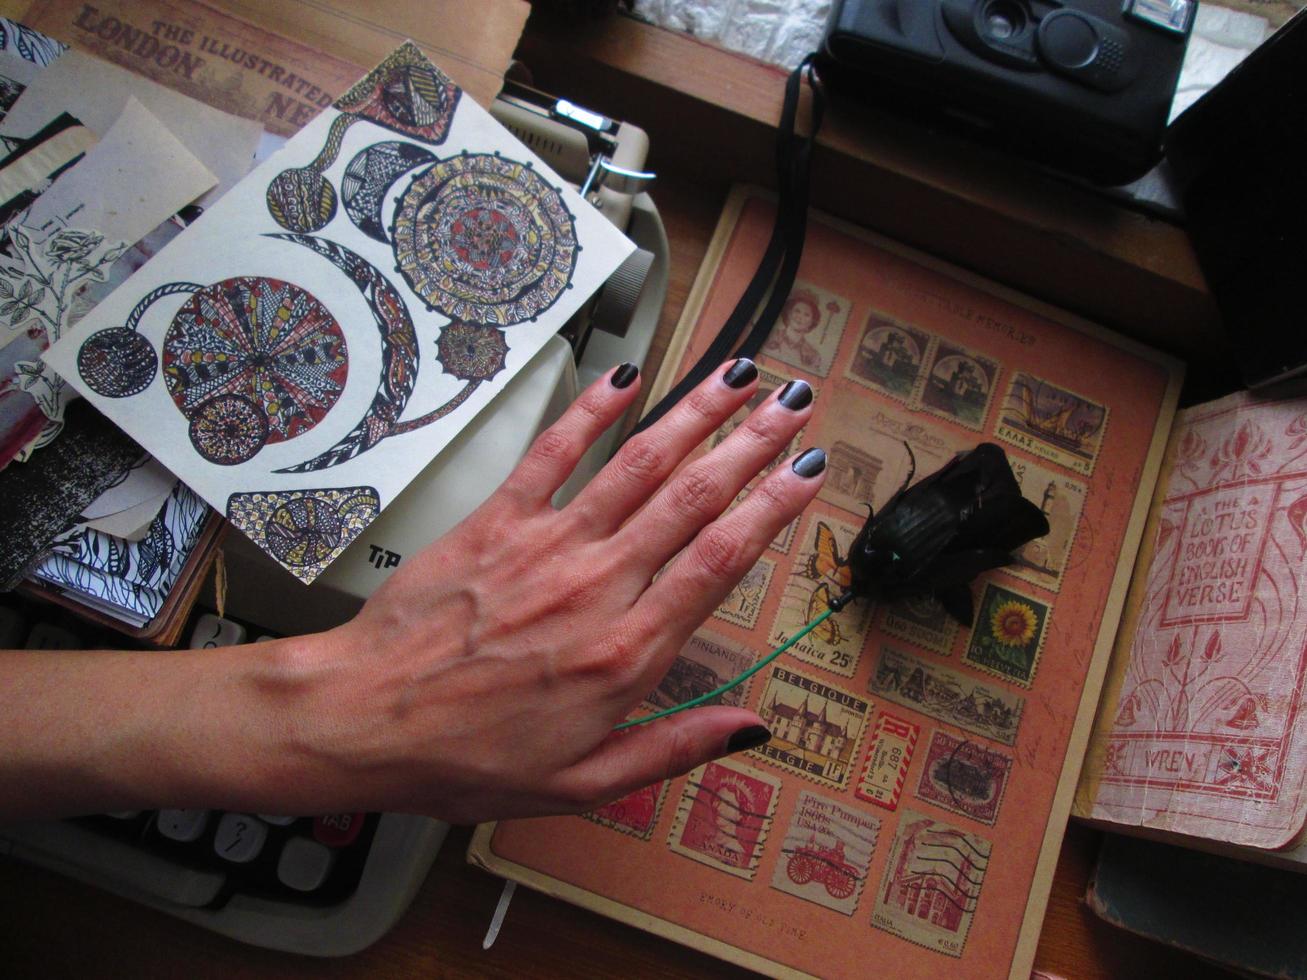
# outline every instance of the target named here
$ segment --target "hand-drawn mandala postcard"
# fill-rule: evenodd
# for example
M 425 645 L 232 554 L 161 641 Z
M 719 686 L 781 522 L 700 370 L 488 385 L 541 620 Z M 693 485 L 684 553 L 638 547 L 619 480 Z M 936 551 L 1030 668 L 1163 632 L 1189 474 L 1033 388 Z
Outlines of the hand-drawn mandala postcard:
M 634 248 L 624 237 L 408 42 L 400 47 L 102 303 L 46 355 L 51 366 L 276 560 L 307 584 L 314 580 L 533 356 Z

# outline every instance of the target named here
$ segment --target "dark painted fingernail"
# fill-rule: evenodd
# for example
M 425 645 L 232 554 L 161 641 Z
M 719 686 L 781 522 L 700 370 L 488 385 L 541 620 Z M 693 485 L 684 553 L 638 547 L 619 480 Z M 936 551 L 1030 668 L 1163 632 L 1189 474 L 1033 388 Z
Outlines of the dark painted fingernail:
M 792 467 L 793 471 L 800 476 L 806 478 L 815 477 L 825 469 L 826 463 L 826 455 L 824 451 L 818 448 L 813 448 L 806 451 L 793 461 Z
M 726 746 L 727 753 L 735 753 L 759 747 L 769 741 L 772 733 L 767 727 L 759 725 L 753 725 L 738 730 L 730 736 Z
M 729 387 L 737 389 L 744 387 L 750 383 L 759 375 L 754 363 L 749 358 L 738 358 L 723 375 L 723 380 Z
M 813 401 L 813 393 L 809 384 L 801 379 L 795 379 L 787 383 L 778 395 L 778 402 L 788 409 L 797 411 L 807 407 Z
M 639 368 L 634 364 L 630 362 L 625 362 L 616 369 L 610 379 L 610 382 L 614 388 L 620 389 L 624 389 L 630 385 L 639 375 Z

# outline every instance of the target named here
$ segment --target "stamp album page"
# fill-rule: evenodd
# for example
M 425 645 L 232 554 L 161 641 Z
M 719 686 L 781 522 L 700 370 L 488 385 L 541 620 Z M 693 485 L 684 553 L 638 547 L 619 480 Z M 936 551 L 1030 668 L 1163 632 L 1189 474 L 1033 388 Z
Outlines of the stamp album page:
M 841 223 L 814 214 L 794 291 L 758 363 L 767 388 L 801 376 L 817 391 L 816 411 L 800 442 L 826 448 L 830 470 L 819 498 L 770 546 L 756 568 L 688 645 L 645 709 L 706 692 L 765 655 L 822 609 L 867 503 L 880 508 L 906 479 L 910 445 L 920 480 L 960 451 L 990 440 L 1006 449 L 1024 493 L 1047 514 L 1052 532 L 973 584 L 974 627 L 952 623 L 934 601 L 852 604 L 752 678 L 737 701 L 758 711 L 774 734 L 767 745 L 711 764 L 594 815 L 505 822 L 480 828 L 469 857 L 496 873 L 769 974 L 841 977 L 1028 976 L 1080 763 L 1177 397 L 1180 372 L 1175 363 L 1073 318 Z M 775 210 L 762 194 L 739 189 L 732 195 L 651 397 L 654 401 L 707 347 L 758 264 Z

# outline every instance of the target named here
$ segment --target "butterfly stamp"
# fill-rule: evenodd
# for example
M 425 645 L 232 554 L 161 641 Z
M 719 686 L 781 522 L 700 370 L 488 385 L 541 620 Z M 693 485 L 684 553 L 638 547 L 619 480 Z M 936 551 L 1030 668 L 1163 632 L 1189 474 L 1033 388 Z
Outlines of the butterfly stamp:
M 655 689 L 644 700 L 656 710 L 670 708 L 711 692 L 745 671 L 755 663 L 757 658 L 754 652 L 744 645 L 706 630 L 700 630 L 691 636 Z M 713 703 L 735 706 L 744 705 L 750 685 L 747 681 L 715 698 Z
M 713 613 L 715 617 L 746 629 L 753 629 L 756 625 L 776 567 L 776 562 L 761 557 Z
M 785 769 L 837 789 L 843 789 L 848 783 L 859 741 L 872 705 L 862 698 L 781 666 L 771 665 L 758 711 L 772 734 L 771 740 L 753 751 L 763 758 Z
M 933 733 L 916 791 L 917 798 L 988 825 L 994 826 L 1014 760 L 1007 754 L 974 741 L 956 737 L 940 729 Z
M 886 633 L 941 655 L 949 656 L 959 629 L 958 622 L 948 615 L 941 603 L 932 596 L 910 596 L 880 606 L 880 626 Z
M 875 408 L 860 398 L 832 399 L 816 429 L 813 441 L 828 448 L 828 476 L 819 493 L 819 498 L 841 509 L 864 517 L 869 504 L 878 511 L 886 505 L 912 471 L 912 458 L 916 461 L 916 474 L 938 472 L 960 449 L 967 448 L 964 443 L 933 424 L 917 418 L 896 416 Z
M 805 789 L 800 794 L 782 844 L 781 855 L 774 868 L 771 884 L 774 888 L 849 916 L 853 915 L 867 877 L 882 822 L 876 817 Z
M 1017 372 L 1011 381 L 1001 407 L 995 433 L 997 438 L 1087 477 L 1092 475 L 1108 422 L 1108 408 L 1092 400 L 1024 372 Z
M 761 351 L 763 355 L 785 363 L 805 373 L 823 377 L 827 376 L 843 335 L 852 307 L 849 300 L 809 283 L 796 281 L 780 312 L 778 320 Z
M 694 770 L 687 777 L 668 842 L 671 850 L 698 862 L 746 880 L 753 880 L 773 820 L 782 784 L 778 777 L 732 760 L 716 760 Z
M 856 796 L 892 811 L 896 809 L 904 786 L 921 727 L 886 712 L 881 712 L 874 729 L 865 769 L 855 789 Z
M 818 515 L 807 522 L 801 538 L 802 544 L 785 587 L 768 640 L 775 646 L 781 645 L 827 608 L 830 601 L 840 596 L 852 581 L 845 557 L 848 547 L 857 533 L 858 528 Z M 847 677 L 853 676 L 869 632 L 872 609 L 868 603 L 858 602 L 849 605 L 840 613 L 825 620 L 795 644 L 788 652 L 797 659 Z
M 900 821 L 873 909 L 872 925 L 913 943 L 948 956 L 960 958 L 964 952 L 967 935 L 978 905 L 992 849 L 992 842 L 924 815 L 905 809 Z
M 986 356 L 953 343 L 940 340 L 936 345 L 917 389 L 916 402 L 923 410 L 951 420 L 976 431 L 983 431 L 989 412 L 1000 371 L 999 363 Z
M 1051 610 L 1049 605 L 1031 597 L 989 581 L 985 587 L 977 616 L 963 660 L 984 671 L 1027 688 L 1031 686 L 1036 671 Z
M 851 380 L 906 404 L 916 389 L 935 341 L 933 335 L 873 309 L 868 315 L 859 343 L 846 370 L 846 376 Z
M 885 646 L 867 687 L 871 693 L 938 720 L 1010 746 L 1015 743 L 1026 700 L 1020 696 L 929 660 Z
M 645 841 L 649 840 L 657 823 L 669 784 L 667 779 L 645 787 L 583 815 L 586 819 Z
M 1013 552 L 1016 561 L 1006 569 L 1012 575 L 1055 592 L 1059 590 L 1063 574 L 1067 570 L 1070 553 L 1078 532 L 1087 489 L 1083 483 L 1017 457 L 1009 457 L 1010 464 L 1024 497 L 1039 506 L 1049 523 L 1049 534 L 1034 539 Z

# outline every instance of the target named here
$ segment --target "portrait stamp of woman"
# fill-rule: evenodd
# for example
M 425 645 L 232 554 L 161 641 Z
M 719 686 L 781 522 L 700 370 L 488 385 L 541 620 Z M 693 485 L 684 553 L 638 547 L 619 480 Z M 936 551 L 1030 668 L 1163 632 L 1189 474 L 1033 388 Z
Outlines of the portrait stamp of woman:
M 753 880 L 772 823 L 782 784 L 778 777 L 735 761 L 723 759 L 708 763 L 694 770 L 687 777 L 669 840 L 671 850 L 706 865 L 747 880 Z
M 828 375 L 851 311 L 851 301 L 809 283 L 797 281 L 786 301 L 761 353 L 807 373 L 823 377 Z

